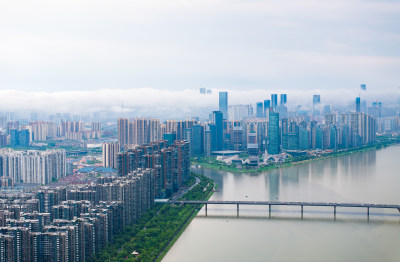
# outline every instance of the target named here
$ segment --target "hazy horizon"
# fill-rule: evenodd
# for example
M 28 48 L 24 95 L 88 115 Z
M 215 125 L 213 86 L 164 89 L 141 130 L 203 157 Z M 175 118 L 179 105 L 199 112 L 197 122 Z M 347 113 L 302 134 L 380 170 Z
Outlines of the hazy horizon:
M 127 114 L 139 116 L 167 117 L 170 113 L 172 118 L 187 115 L 197 116 L 201 109 L 218 110 L 218 103 L 219 91 L 228 91 L 228 105 L 251 104 L 255 107 L 255 103 L 269 98 L 272 93 L 277 93 L 279 102 L 279 94 L 286 93 L 288 102 L 289 111 L 300 105 L 303 110 L 310 110 L 312 103 L 312 96 L 318 93 L 321 97 L 321 106 L 327 104 L 334 106 L 345 106 L 354 104 L 355 97 L 360 96 L 362 100 L 367 101 L 367 106 L 376 101 L 384 102 L 384 105 L 391 106 L 398 103 L 400 89 L 388 90 L 383 93 L 381 89 L 362 91 L 358 86 L 350 90 L 341 89 L 329 90 L 263 90 L 259 89 L 253 90 L 222 90 L 212 89 L 212 94 L 200 94 L 199 89 L 171 90 L 165 90 L 148 88 L 134 89 L 107 89 L 83 91 L 61 91 L 45 92 L 13 90 L 0 90 L 0 97 L 4 98 L 0 106 L 0 111 L 55 113 L 63 113 L 68 112 L 76 114 L 88 114 L 107 111 L 122 115 Z
M 337 89 L 352 90 L 364 82 L 370 90 L 396 90 L 400 85 L 400 26 L 400 3 L 395 1 L 354 0 L 326 1 L 245 1 L 239 0 L 167 1 L 70 1 L 66 2 L 42 1 L 14 1 L 0 0 L 0 90 L 34 91 L 39 92 L 88 91 L 108 89 L 127 90 L 147 88 L 176 91 L 202 88 L 235 91 L 254 90 L 330 90 Z

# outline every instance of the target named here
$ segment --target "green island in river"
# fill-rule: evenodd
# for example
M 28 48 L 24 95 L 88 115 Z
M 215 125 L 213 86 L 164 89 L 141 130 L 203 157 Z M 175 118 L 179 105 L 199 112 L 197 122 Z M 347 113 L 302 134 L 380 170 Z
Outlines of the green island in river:
M 152 208 L 141 217 L 135 225 L 126 227 L 122 233 L 115 236 L 113 243 L 108 245 L 105 249 L 95 256 L 91 261 L 161 261 L 170 248 L 184 231 L 191 221 L 197 214 L 202 206 L 188 205 L 180 206 L 165 204 L 155 204 Z M 205 176 L 199 174 L 191 173 L 188 181 L 187 186 L 195 185 L 194 187 L 177 200 L 208 200 L 213 193 L 214 188 L 214 184 L 213 180 Z M 201 180 L 196 186 L 196 177 Z

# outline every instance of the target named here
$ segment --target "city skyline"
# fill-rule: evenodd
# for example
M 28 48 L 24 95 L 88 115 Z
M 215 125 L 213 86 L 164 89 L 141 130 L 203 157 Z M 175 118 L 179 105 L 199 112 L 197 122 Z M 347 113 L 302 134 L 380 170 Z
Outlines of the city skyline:
M 400 0 L 306 0 L 238 0 L 58 1 L 0 0 L 0 261 L 32 262 L 53 261 L 75 262 L 98 261 L 317 261 L 397 261 L 400 257 L 399 177 L 400 130 Z

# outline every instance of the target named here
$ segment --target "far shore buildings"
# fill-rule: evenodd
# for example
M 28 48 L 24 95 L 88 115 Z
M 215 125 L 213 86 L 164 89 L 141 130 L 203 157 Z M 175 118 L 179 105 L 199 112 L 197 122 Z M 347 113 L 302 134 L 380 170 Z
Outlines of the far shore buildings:
M 21 151 L 15 151 L 11 149 L 0 149 L 0 177 L 8 177 L 12 179 L 14 183 L 37 183 L 46 185 L 47 184 L 66 175 L 66 154 L 65 150 L 53 150 L 39 151 L 35 150 Z

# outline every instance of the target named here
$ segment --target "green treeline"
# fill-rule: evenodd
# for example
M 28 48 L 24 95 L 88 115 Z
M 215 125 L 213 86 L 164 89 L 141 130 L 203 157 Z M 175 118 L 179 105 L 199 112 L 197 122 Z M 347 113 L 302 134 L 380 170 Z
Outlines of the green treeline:
M 313 161 L 326 159 L 333 158 L 373 149 L 379 149 L 395 144 L 400 143 L 400 137 L 386 136 L 380 136 L 377 142 L 373 144 L 355 148 L 334 151 L 330 153 L 325 153 L 320 156 L 309 156 L 293 157 L 286 159 L 284 163 L 270 163 L 267 165 L 255 168 L 247 165 L 243 165 L 242 169 L 237 168 L 234 164 L 227 166 L 223 161 L 218 161 L 214 158 L 202 158 L 192 159 L 191 163 L 196 165 L 200 165 L 204 167 L 216 170 L 231 172 L 242 173 L 256 173 L 268 171 L 273 169 L 292 166 L 301 164 Z
M 192 218 L 194 218 L 201 207 L 193 205 L 177 206 L 166 204 L 156 204 L 140 218 L 137 224 L 125 228 L 123 233 L 115 236 L 114 243 L 110 244 L 101 252 L 94 257 L 92 261 L 152 261 L 161 260 L 168 250 L 168 249 L 179 236 L 190 222 Z M 195 177 L 200 178 L 200 183 L 187 192 L 180 200 L 204 200 L 209 198 L 212 194 L 214 185 L 213 180 L 202 175 L 191 173 L 188 184 L 195 184 Z M 138 252 L 136 256 L 131 253 L 135 251 Z

